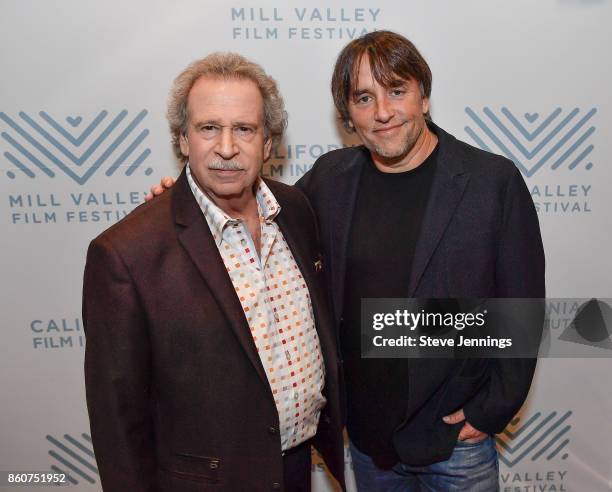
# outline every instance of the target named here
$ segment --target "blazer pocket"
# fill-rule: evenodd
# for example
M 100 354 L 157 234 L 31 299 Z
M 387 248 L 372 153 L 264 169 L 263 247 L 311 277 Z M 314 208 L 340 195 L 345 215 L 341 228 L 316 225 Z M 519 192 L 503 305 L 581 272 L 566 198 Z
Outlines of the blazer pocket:
M 218 482 L 220 477 L 221 461 L 219 458 L 194 455 L 183 453 L 173 454 L 173 463 L 169 466 L 163 466 L 164 470 L 178 478 L 194 481 L 212 483 Z

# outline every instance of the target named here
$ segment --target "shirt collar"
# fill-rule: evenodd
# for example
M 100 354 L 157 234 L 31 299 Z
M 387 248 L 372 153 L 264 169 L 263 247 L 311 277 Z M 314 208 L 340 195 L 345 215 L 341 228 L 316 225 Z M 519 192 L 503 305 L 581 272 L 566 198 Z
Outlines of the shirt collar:
M 215 243 L 219 246 L 223 239 L 223 231 L 226 226 L 241 222 L 241 219 L 234 219 L 227 214 L 216 205 L 199 187 L 196 183 L 191 173 L 189 164 L 186 164 L 186 171 L 187 179 L 192 192 L 207 222 L 213 236 Z M 280 205 L 267 185 L 259 176 L 256 182 L 256 197 L 260 219 L 267 222 L 272 221 L 276 218 L 281 209 Z

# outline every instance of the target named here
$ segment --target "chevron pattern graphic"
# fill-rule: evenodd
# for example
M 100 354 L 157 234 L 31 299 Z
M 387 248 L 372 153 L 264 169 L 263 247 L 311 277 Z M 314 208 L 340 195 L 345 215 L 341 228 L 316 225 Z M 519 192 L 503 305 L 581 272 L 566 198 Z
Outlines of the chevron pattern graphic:
M 65 474 L 70 485 L 77 485 L 82 481 L 92 484 L 97 483 L 99 474 L 96 464 L 90 435 L 83 433 L 79 436 L 75 437 L 66 433 L 61 437 L 55 437 L 50 435 L 46 435 L 46 439 L 52 446 L 47 453 L 53 458 L 53 463 L 50 467 L 51 472 Z
M 499 460 L 509 468 L 526 459 L 533 461 L 544 459 L 549 461 L 558 456 L 564 460 L 568 457 L 567 453 L 560 454 L 566 447 L 570 441 L 568 436 L 571 426 L 567 422 L 573 411 L 568 411 L 562 415 L 554 411 L 545 416 L 539 411 L 522 423 L 520 417 L 515 418 L 502 433 L 495 437 L 499 453 Z
M 466 107 L 465 111 L 475 126 L 465 126 L 465 131 L 477 146 L 485 150 L 503 155 L 512 160 L 526 177 L 530 177 L 547 164 L 553 171 L 563 166 L 572 171 L 582 164 L 589 171 L 594 165 L 588 158 L 595 146 L 588 142 L 596 128 L 589 123 L 598 110 L 594 107 L 587 111 L 581 111 L 577 107 L 567 113 L 558 107 L 545 117 L 541 117 L 539 113 L 526 113 L 519 118 L 506 107 L 502 107 L 500 113 L 496 113 L 488 107 L 484 107 L 480 115 L 470 107 Z
M 19 111 L 18 117 L 12 117 L 4 112 L 0 112 L 0 121 L 6 126 L 0 135 L 10 148 L 2 154 L 12 166 L 5 174 L 11 179 L 16 178 L 16 170 L 30 178 L 34 178 L 41 173 L 53 179 L 59 171 L 81 185 L 85 184 L 100 168 L 106 167 L 105 176 L 111 176 L 117 171 L 121 169 L 126 176 L 131 176 L 143 163 L 152 151 L 148 148 L 143 148 L 143 143 L 150 131 L 142 128 L 142 123 L 148 112 L 144 109 L 131 118 L 125 109 L 114 116 L 110 116 L 107 110 L 100 111 L 92 121 L 85 126 L 82 116 L 67 116 L 63 123 L 43 110 L 35 117 Z M 144 174 L 149 175 L 154 171 L 147 167 Z

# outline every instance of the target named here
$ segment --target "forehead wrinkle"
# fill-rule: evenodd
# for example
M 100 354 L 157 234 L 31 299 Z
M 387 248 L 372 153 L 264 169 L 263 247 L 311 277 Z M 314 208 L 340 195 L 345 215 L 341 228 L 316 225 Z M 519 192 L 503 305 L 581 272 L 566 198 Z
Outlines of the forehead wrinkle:
M 257 128 L 259 127 L 259 123 L 255 122 L 257 121 L 251 120 L 252 121 L 241 119 L 237 119 L 239 120 L 234 120 L 232 123 L 233 126 L 248 126 Z
M 227 78 L 203 76 L 198 78 L 189 92 L 187 99 L 187 107 L 197 104 L 207 110 L 210 106 L 217 110 L 219 106 L 228 106 L 232 109 L 247 107 L 244 112 L 250 114 L 254 108 L 263 110 L 263 98 L 259 89 L 255 83 L 249 79 L 241 78 Z M 250 97 L 246 98 L 246 94 L 256 97 Z
M 230 107 L 222 102 L 217 101 L 213 102 L 212 101 L 201 107 L 193 108 L 188 105 L 188 114 L 194 125 L 198 125 L 210 123 L 222 126 L 226 125 L 233 126 L 245 125 L 259 127 L 263 122 L 263 114 L 261 114 L 261 121 L 258 121 L 257 116 L 258 110 L 255 106 L 246 108 L 242 104 L 232 103 Z

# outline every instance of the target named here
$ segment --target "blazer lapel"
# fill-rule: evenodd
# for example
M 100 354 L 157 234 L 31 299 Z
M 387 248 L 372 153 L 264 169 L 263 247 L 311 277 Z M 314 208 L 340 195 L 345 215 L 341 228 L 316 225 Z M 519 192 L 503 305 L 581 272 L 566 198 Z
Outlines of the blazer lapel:
M 469 179 L 469 174 L 463 170 L 461 157 L 462 153 L 453 137 L 431 123 L 430 127 L 438 137 L 439 141 L 438 161 L 419 236 L 409 280 L 409 292 L 408 297 L 413 297 L 425 270 L 451 219 L 461 199 Z
M 343 306 L 344 284 L 346 272 L 347 252 L 350 230 L 350 226 L 356 200 L 359 183 L 363 167 L 366 163 L 369 155 L 367 149 L 363 148 L 351 160 L 344 165 L 334 177 L 331 186 L 337 198 L 329 202 L 329 212 L 331 217 L 328 242 L 330 246 L 331 287 L 333 303 L 334 319 L 337 324 L 340 320 Z
M 315 324 L 318 334 L 327 369 L 332 368 L 331 359 L 335 345 L 331 335 L 331 322 L 324 309 L 327 300 L 315 276 L 315 269 L 314 264 L 319 258 L 314 258 L 308 252 L 306 238 L 300 237 L 300 220 L 294 216 L 292 206 L 285 198 L 281 190 L 275 190 L 274 194 L 282 208 L 276 219 L 278 226 L 286 241 L 303 276 L 311 297 L 313 310 L 316 322 Z
M 308 255 L 305 240 L 299 237 L 299 230 L 300 226 L 293 214 L 291 209 L 292 205 L 285 200 L 281 192 L 275 190 L 274 195 L 281 206 L 281 210 L 276 219 L 279 228 L 284 237 L 303 276 L 310 292 L 314 292 L 315 280 L 313 277 L 314 267 L 314 262 L 319 258 L 312 258 Z
M 243 310 L 206 221 L 191 191 L 186 176 L 184 169 L 173 189 L 173 211 L 177 225 L 178 240 L 185 249 L 226 317 L 230 326 L 261 379 L 269 389 L 269 384 L 246 320 Z

